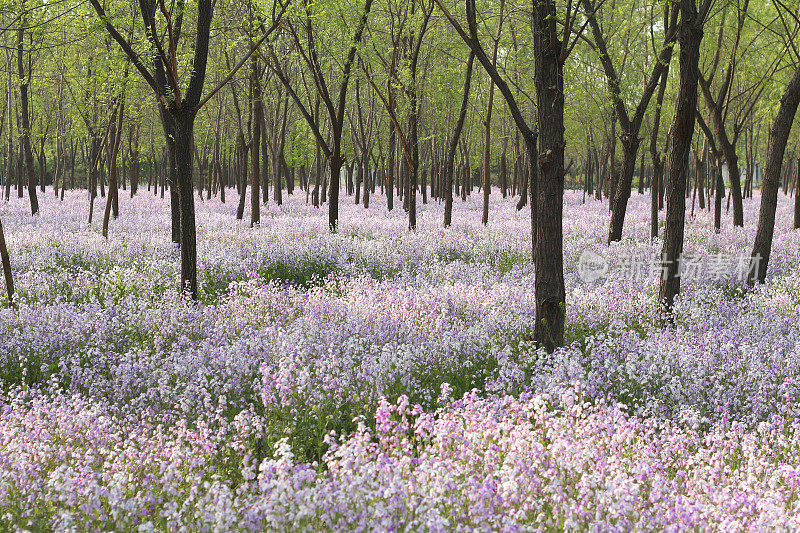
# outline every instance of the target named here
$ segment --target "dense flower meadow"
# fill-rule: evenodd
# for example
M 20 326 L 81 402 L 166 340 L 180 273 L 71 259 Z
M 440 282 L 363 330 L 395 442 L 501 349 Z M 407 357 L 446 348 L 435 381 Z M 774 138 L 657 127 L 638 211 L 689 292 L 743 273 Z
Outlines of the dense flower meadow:
M 661 245 L 649 241 L 649 196 L 632 195 L 623 241 L 607 247 L 608 205 L 566 194 L 564 219 L 568 346 L 549 356 L 532 345 L 534 290 L 528 214 L 494 192 L 489 225 L 481 226 L 478 198 L 454 204 L 453 227 L 441 229 L 442 205 L 420 205 L 419 230 L 409 234 L 402 208 L 390 213 L 376 196 L 369 211 L 343 200 L 339 234 L 327 233 L 327 210 L 312 208 L 299 196 L 263 208 L 260 228 L 235 219 L 235 205 L 214 200 L 198 203 L 199 302 L 190 302 L 178 292 L 179 251 L 169 240 L 169 202 L 146 193 L 121 200 L 121 218 L 112 222 L 108 241 L 87 221 L 86 193 L 69 193 L 62 204 L 47 194 L 39 217 L 30 217 L 26 201 L 0 204 L 16 282 L 18 309 L 0 305 L 0 529 L 100 531 L 308 531 L 749 530 L 800 529 L 800 231 L 790 231 L 792 200 L 781 194 L 768 283 L 751 291 L 744 288 L 740 266 L 752 247 L 759 198 L 745 200 L 745 228 L 733 228 L 727 216 L 722 233 L 713 232 L 713 214 L 697 209 L 687 224 L 685 274 L 673 324 L 664 321 L 656 305 L 657 274 L 650 266 Z M 586 256 L 606 266 L 587 275 Z

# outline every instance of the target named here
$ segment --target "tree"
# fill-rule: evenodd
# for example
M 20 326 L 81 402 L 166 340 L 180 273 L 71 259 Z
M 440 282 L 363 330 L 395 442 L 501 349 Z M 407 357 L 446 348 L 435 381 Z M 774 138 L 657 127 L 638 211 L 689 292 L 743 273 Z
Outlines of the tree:
M 491 123 L 495 84 L 490 80 L 488 101 L 487 104 L 486 117 L 484 123 L 484 142 L 483 165 L 482 172 L 483 176 L 483 198 L 482 221 L 484 225 L 488 224 L 489 201 L 491 189 Z M 500 0 L 498 9 L 499 13 L 498 27 L 496 36 L 491 36 L 493 41 L 491 58 L 493 67 L 496 68 L 499 45 L 502 31 L 504 16 L 504 0 Z
M 440 1 L 436 0 L 441 10 L 462 39 L 470 48 L 505 99 L 510 112 L 525 143 L 530 163 L 531 180 L 532 238 L 534 245 L 536 312 L 534 340 L 550 352 L 564 343 L 565 293 L 563 267 L 563 232 L 562 223 L 564 180 L 564 64 L 577 41 L 577 35 L 573 36 L 573 26 L 578 14 L 578 5 L 570 2 L 560 18 L 563 22 L 562 31 L 558 29 L 558 14 L 554 0 L 534 0 L 532 19 L 534 42 L 535 68 L 534 73 L 536 91 L 538 134 L 526 121 L 515 98 L 503 76 L 497 70 L 481 44 L 478 34 L 475 0 L 466 0 L 467 32 Z M 537 153 L 537 137 L 541 140 Z
M 462 101 L 459 113 L 447 151 L 444 170 L 445 183 L 444 186 L 445 197 L 444 218 L 444 227 L 449 227 L 452 221 L 453 185 L 454 163 L 456 152 L 466 116 L 467 112 L 475 53 L 471 50 L 468 58 L 464 84 Z
M 736 145 L 744 126 L 755 103 L 763 90 L 763 84 L 759 90 L 759 84 L 753 84 L 748 80 L 749 89 L 744 95 L 736 95 L 736 100 L 744 100 L 745 111 L 733 117 L 732 131 L 729 135 L 726 125 L 731 104 L 734 99 L 730 96 L 734 86 L 734 80 L 739 62 L 738 53 L 744 24 L 748 17 L 749 0 L 743 0 L 742 4 L 736 6 L 737 21 L 735 27 L 734 41 L 731 52 L 731 56 L 719 87 L 715 95 L 712 85 L 717 72 L 722 45 L 722 37 L 727 26 L 726 22 L 727 4 L 723 7 L 716 49 L 708 75 L 704 75 L 701 70 L 699 77 L 699 83 L 710 117 L 711 126 L 715 135 L 717 145 L 727 165 L 730 185 L 730 193 L 733 205 L 733 226 L 744 226 L 739 160 L 736 151 Z M 760 81 L 765 76 L 761 74 L 753 77 Z
M 800 53 L 793 43 L 793 39 L 800 30 L 800 18 L 794 14 L 779 0 L 774 1 L 785 30 L 787 49 L 794 64 L 795 70 L 781 98 L 777 114 L 770 129 L 761 192 L 761 200 L 758 225 L 751 258 L 749 282 L 753 284 L 757 281 L 764 283 L 770 256 L 774 231 L 778 189 L 780 182 L 782 165 L 788 139 L 800 101 Z M 800 182 L 795 187 L 796 202 L 800 201 Z M 791 32 L 787 20 L 791 16 L 794 20 L 794 27 Z M 800 166 L 797 174 L 800 176 Z M 794 218 L 797 220 L 797 210 Z
M 651 199 L 651 227 L 650 236 L 652 240 L 658 238 L 658 215 L 660 208 L 662 184 L 664 171 L 663 164 L 663 157 L 658 145 L 659 135 L 658 135 L 661 123 L 662 109 L 669 70 L 667 67 L 662 74 L 658 92 L 653 126 L 650 132 L 650 152 L 653 169 L 651 179 L 650 189 Z
M 683 249 L 686 193 L 691 145 L 697 113 L 700 47 L 703 36 L 703 25 L 715 0 L 704 0 L 699 10 L 695 0 L 680 0 L 681 23 L 679 29 L 680 54 L 679 58 L 680 74 L 680 83 L 672 126 L 670 130 L 666 174 L 666 195 L 667 209 L 664 242 L 662 250 L 663 267 L 658 299 L 667 310 L 672 311 L 674 300 L 680 290 L 680 262 Z
M 589 23 L 593 36 L 593 44 L 596 49 L 606 77 L 616 118 L 622 130 L 620 137 L 623 149 L 622 170 L 615 187 L 612 202 L 612 213 L 609 231 L 608 243 L 621 240 L 627 205 L 630 195 L 640 141 L 639 134 L 650 100 L 662 77 L 667 70 L 672 57 L 673 46 L 677 33 L 676 31 L 678 8 L 666 2 L 664 13 L 664 41 L 661 49 L 656 58 L 647 82 L 632 115 L 623 99 L 620 73 L 612 60 L 605 37 L 596 16 L 598 7 L 594 6 L 592 0 L 583 0 Z
M 296 49 L 312 76 L 315 95 L 319 97 L 325 109 L 331 130 L 328 139 L 323 133 L 322 124 L 318 116 L 312 114 L 310 102 L 304 101 L 279 59 L 274 46 L 270 46 L 270 67 L 281 81 L 307 123 L 320 148 L 328 160 L 330 172 L 329 207 L 329 227 L 331 232 L 336 232 L 338 224 L 338 207 L 341 169 L 344 162 L 342 138 L 347 100 L 347 91 L 357 51 L 361 43 L 373 0 L 366 0 L 359 11 L 359 17 L 341 68 L 331 69 L 321 61 L 319 43 L 323 33 L 318 25 L 320 20 L 326 20 L 323 13 L 315 11 L 325 6 L 303 0 L 301 7 L 295 17 L 291 18 L 288 24 L 288 30 Z M 333 82 L 331 71 L 339 72 L 337 92 L 332 92 Z
M 198 112 L 217 90 L 228 81 L 261 43 L 277 28 L 278 22 L 286 8 L 276 1 L 273 7 L 273 24 L 225 80 L 206 96 L 202 96 L 208 58 L 210 33 L 215 1 L 211 0 L 198 0 L 195 21 L 195 41 L 186 87 L 182 88 L 178 65 L 179 49 L 186 6 L 184 0 L 178 0 L 173 10 L 167 10 L 163 0 L 140 0 L 138 15 L 142 20 L 149 49 L 143 60 L 128 41 L 117 29 L 114 22 L 97 0 L 89 0 L 108 31 L 152 90 L 159 103 L 159 113 L 169 153 L 171 186 L 177 188 L 181 261 L 181 288 L 193 298 L 197 298 L 196 233 L 191 154 L 195 119 Z M 161 15 L 165 31 L 158 31 L 157 12 Z
M 251 83 L 253 90 L 252 106 L 253 112 L 253 129 L 251 143 L 251 227 L 260 223 L 260 201 L 259 194 L 261 173 L 259 168 L 260 162 L 259 152 L 260 148 L 262 131 L 263 113 L 261 86 L 259 79 L 259 70 L 257 56 L 254 54 L 251 58 Z
M 14 287 L 12 274 L 9 255 L 3 229 L 2 223 L 0 220 L 0 261 L 2 265 L 9 304 L 12 308 L 14 306 L 13 297 L 14 291 Z
M 30 52 L 25 52 L 24 44 L 28 19 L 28 13 L 27 0 L 20 0 L 20 13 L 17 32 L 17 72 L 19 80 L 20 98 L 20 142 L 25 174 L 27 178 L 28 188 L 32 215 L 36 215 L 39 211 L 39 206 L 36 188 L 37 182 L 31 145 L 31 133 L 29 103 L 29 93 L 30 77 L 32 70 L 32 63 Z

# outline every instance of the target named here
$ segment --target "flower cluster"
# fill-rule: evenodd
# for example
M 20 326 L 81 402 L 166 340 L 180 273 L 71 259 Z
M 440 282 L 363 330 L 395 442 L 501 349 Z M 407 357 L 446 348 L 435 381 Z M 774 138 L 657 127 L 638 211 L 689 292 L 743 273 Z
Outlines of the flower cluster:
M 169 239 L 168 201 L 148 195 L 120 199 L 122 217 L 112 222 L 108 241 L 85 222 L 85 197 L 42 198 L 42 216 L 30 218 L 22 201 L 0 204 L 17 287 L 17 309 L 0 308 L 0 529 L 119 530 L 348 530 L 715 529 L 797 529 L 800 421 L 800 232 L 791 231 L 792 202 L 781 197 L 767 284 L 749 291 L 734 277 L 686 277 L 672 323 L 666 326 L 656 304 L 657 279 L 629 276 L 582 282 L 582 254 L 589 250 L 615 265 L 631 257 L 657 257 L 661 244 L 649 241 L 649 199 L 631 197 L 623 242 L 604 246 L 607 207 L 569 192 L 565 197 L 564 258 L 567 298 L 567 346 L 549 355 L 532 345 L 536 283 L 530 256 L 529 216 L 494 194 L 489 225 L 481 225 L 477 200 L 455 201 L 452 228 L 441 229 L 442 205 L 420 205 L 418 231 L 407 233 L 403 210 L 388 212 L 377 197 L 370 209 L 342 204 L 340 233 L 329 234 L 326 213 L 290 196 L 283 206 L 265 205 L 260 227 L 236 221 L 232 207 L 213 200 L 198 204 L 199 302 L 190 302 L 178 292 L 179 253 Z M 685 253 L 706 265 L 721 255 L 741 258 L 750 252 L 758 206 L 758 199 L 745 201 L 747 226 L 714 233 L 711 216 L 703 210 L 687 223 Z

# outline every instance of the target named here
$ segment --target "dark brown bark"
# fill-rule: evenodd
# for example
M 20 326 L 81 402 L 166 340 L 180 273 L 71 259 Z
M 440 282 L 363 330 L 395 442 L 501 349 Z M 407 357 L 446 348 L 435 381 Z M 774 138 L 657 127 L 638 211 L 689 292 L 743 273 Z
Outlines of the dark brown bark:
M 305 18 L 298 29 L 295 25 L 290 27 L 295 37 L 295 43 L 299 48 L 301 41 L 306 40 L 302 55 L 306 64 L 313 74 L 317 98 L 321 99 L 329 118 L 330 138 L 326 140 L 322 133 L 319 119 L 312 116 L 304 102 L 295 90 L 294 85 L 288 77 L 281 64 L 273 47 L 269 48 L 271 56 L 270 66 L 275 72 L 311 129 L 318 145 L 326 156 L 330 169 L 328 212 L 330 232 L 335 232 L 338 227 L 340 173 L 344 160 L 341 144 L 347 98 L 347 90 L 356 56 L 366 26 L 373 0 L 366 0 L 354 33 L 341 73 L 337 95 L 332 94 L 329 89 L 329 81 L 325 79 L 329 72 L 323 68 L 318 56 L 315 41 L 314 16 L 311 3 L 304 4 Z
M 800 100 L 800 66 L 798 66 L 781 99 L 778 113 L 770 130 L 761 193 L 761 202 L 758 225 L 751 260 L 751 281 L 764 283 L 771 251 L 774 230 L 779 180 L 788 137 L 790 133 Z M 798 214 L 796 209 L 794 219 L 795 227 L 798 227 Z M 800 194 L 796 193 L 795 202 L 796 207 Z
M 137 194 L 140 177 L 140 163 L 139 140 L 139 127 L 131 125 L 129 133 L 129 143 L 130 179 L 130 194 L 132 199 Z
M 14 146 L 13 139 L 14 139 L 12 99 L 12 79 L 9 75 L 7 89 L 7 114 L 9 122 L 7 127 L 9 127 L 7 145 L 7 158 L 5 182 L 5 198 L 7 202 L 10 198 L 11 184 L 15 177 L 15 167 Z
M 725 190 L 724 181 L 722 173 L 722 163 L 719 157 L 718 157 L 714 166 L 715 199 L 714 218 L 714 224 L 715 232 L 718 233 L 721 231 L 721 212 L 722 200 L 725 195 Z
M 489 201 L 491 189 L 491 122 L 493 107 L 495 84 L 490 80 L 489 94 L 487 104 L 486 117 L 484 123 L 484 146 L 482 175 L 483 197 L 482 224 L 488 224 L 489 206 Z M 494 40 L 492 54 L 492 66 L 496 68 L 499 43 L 500 37 L 502 30 L 504 1 L 501 0 L 499 6 L 499 13 L 498 32 Z
M 253 117 L 251 148 L 251 154 L 250 158 L 251 162 L 251 227 L 260 223 L 260 164 L 261 128 L 263 120 L 263 110 L 261 100 L 261 86 L 258 77 L 259 72 L 257 58 L 254 54 L 251 58 L 251 81 L 253 97 L 252 99 Z
M 196 235 L 191 153 L 195 114 L 193 110 L 163 110 L 161 114 L 171 161 L 171 179 L 170 190 L 171 202 L 177 201 L 177 206 L 173 205 L 173 213 L 177 212 L 178 217 L 177 223 L 181 257 L 181 288 L 195 299 L 197 295 L 196 276 Z M 173 227 L 176 222 L 173 215 Z
M 3 229 L 2 223 L 0 220 L 0 260 L 2 264 L 9 306 L 14 307 L 14 302 L 13 298 L 14 290 L 14 286 L 9 255 Z
M 703 159 L 698 158 L 697 160 L 699 181 L 698 188 L 698 199 L 699 207 L 701 210 L 705 209 L 705 188 L 706 186 L 705 181 L 706 175 L 705 168 L 707 164 L 704 156 Z
M 459 113 L 448 148 L 445 161 L 444 176 L 445 183 L 444 184 L 445 203 L 444 214 L 444 227 L 449 227 L 452 222 L 453 187 L 454 165 L 456 152 L 468 109 L 471 80 L 475 55 L 474 51 L 471 50 L 468 58 L 461 105 Z
M 797 163 L 797 167 L 795 181 L 795 195 L 793 229 L 800 229 L 800 158 L 798 158 Z
M 703 22 L 713 0 L 704 0 L 704 5 L 699 13 L 694 0 L 680 0 L 681 24 L 679 29 L 680 55 L 680 82 L 674 118 L 670 133 L 670 139 L 666 173 L 666 191 L 667 209 L 664 241 L 662 252 L 663 269 L 658 298 L 660 304 L 671 311 L 674 301 L 680 290 L 680 259 L 683 250 L 686 192 L 691 144 L 695 126 L 695 116 L 697 111 L 700 45 L 703 37 Z
M 239 145 L 238 149 L 239 153 L 239 165 L 237 165 L 239 170 L 239 201 L 237 205 L 236 217 L 238 221 L 243 219 L 246 202 L 246 195 L 248 179 L 248 148 L 244 137 L 240 132 L 239 141 Z
M 645 158 L 645 154 L 643 150 L 640 159 L 640 168 L 638 186 L 638 194 L 643 196 L 644 192 L 645 172 L 645 164 L 644 162 Z
M 622 131 L 620 138 L 623 150 L 622 172 L 617 176 L 613 147 L 616 139 L 612 139 L 611 164 L 612 183 L 610 204 L 612 209 L 608 243 L 621 240 L 627 205 L 630 196 L 637 155 L 641 139 L 638 137 L 646 110 L 663 74 L 667 71 L 672 55 L 678 11 L 676 7 L 671 9 L 668 3 L 664 16 L 665 37 L 662 49 L 653 67 L 651 74 L 634 112 L 630 114 L 626 105 L 622 98 L 619 75 L 608 52 L 605 39 L 596 18 L 593 3 L 589 0 L 583 0 L 588 15 L 588 20 L 607 80 L 615 112 L 615 117 Z
M 127 41 L 112 24 L 98 0 L 89 1 L 110 34 L 123 50 L 138 71 L 154 92 L 159 103 L 161 119 L 171 162 L 171 201 L 173 213 L 173 234 L 175 228 L 176 210 L 178 215 L 181 262 L 181 289 L 186 291 L 192 299 L 197 299 L 196 258 L 196 235 L 191 153 L 194 121 L 197 112 L 205 101 L 201 99 L 206 72 L 213 6 L 212 0 L 198 0 L 195 27 L 195 40 L 191 71 L 183 98 L 178 83 L 176 51 L 180 38 L 180 23 L 176 24 L 175 33 L 169 25 L 169 47 L 170 57 L 166 57 L 155 22 L 155 3 L 140 1 L 140 12 L 152 50 L 159 50 L 158 54 L 152 53 L 146 60 L 151 64 L 149 69 Z M 177 18 L 182 21 L 182 14 Z
M 742 188 L 740 181 L 740 170 L 736 146 L 744 122 L 761 93 L 755 85 L 747 94 L 738 95 L 737 100 L 749 98 L 750 102 L 743 103 L 750 108 L 734 119 L 731 135 L 726 128 L 730 103 L 730 93 L 738 64 L 736 55 L 738 50 L 743 26 L 748 17 L 749 0 L 745 0 L 737 9 L 737 23 L 735 27 L 734 41 L 731 50 L 732 55 L 717 93 L 713 94 L 711 85 L 719 62 L 723 33 L 727 27 L 725 6 L 723 10 L 716 49 L 711 65 L 710 72 L 707 79 L 702 72 L 699 77 L 700 88 L 710 115 L 710 126 L 713 126 L 717 146 L 723 156 L 728 169 L 730 188 L 729 205 L 732 198 L 734 210 L 733 218 L 734 226 L 743 226 Z
M 660 126 L 661 114 L 669 71 L 669 66 L 662 73 L 659 83 L 659 89 L 657 97 L 654 121 L 650 136 L 650 152 L 653 170 L 651 181 L 651 239 L 656 239 L 658 236 L 658 215 L 662 201 L 661 192 L 663 188 L 663 159 L 658 147 L 658 133 Z
M 117 118 L 115 127 L 112 131 L 112 141 L 111 150 L 108 163 L 109 169 L 109 192 L 106 201 L 102 230 L 102 236 L 108 238 L 108 231 L 109 221 L 113 206 L 117 204 L 118 190 L 116 176 L 116 161 L 122 134 L 122 122 L 124 114 L 124 91 L 120 97 L 120 101 L 115 112 Z M 114 218 L 118 218 L 118 206 L 115 211 Z
M 28 92 L 31 72 L 29 60 L 27 73 L 25 67 L 25 57 L 24 46 L 25 28 L 27 24 L 27 9 L 25 5 L 25 0 L 20 0 L 21 15 L 17 32 L 17 63 L 20 86 L 20 105 L 21 109 L 20 120 L 20 147 L 28 188 L 32 215 L 36 215 L 39 211 L 39 206 L 36 187 L 37 182 L 31 145 L 31 136 Z
M 406 166 L 408 173 L 406 181 L 406 192 L 405 196 L 408 212 L 408 224 L 409 230 L 415 230 L 417 225 L 417 205 L 416 201 L 419 164 L 418 120 L 419 112 L 416 84 L 416 66 L 412 71 L 412 87 L 409 93 L 411 109 L 409 120 L 409 143 L 411 150 L 411 162 Z
M 549 351 L 564 344 L 565 292 L 563 269 L 563 237 L 562 222 L 564 175 L 564 111 L 563 44 L 558 38 L 556 22 L 557 16 L 554 0 L 534 0 L 532 23 L 534 37 L 535 77 L 539 131 L 538 136 L 538 156 L 535 161 L 536 168 L 532 176 L 536 191 L 535 214 L 535 266 L 536 310 L 535 339 Z

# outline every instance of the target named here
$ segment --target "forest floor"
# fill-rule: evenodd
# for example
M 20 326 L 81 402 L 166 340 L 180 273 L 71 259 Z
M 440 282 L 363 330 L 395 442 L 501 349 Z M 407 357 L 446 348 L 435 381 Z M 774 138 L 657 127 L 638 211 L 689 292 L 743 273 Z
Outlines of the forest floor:
M 111 223 L 107 242 L 100 234 L 100 218 L 88 227 L 86 193 L 69 192 L 62 204 L 49 193 L 41 196 L 41 216 L 30 217 L 26 200 L 0 204 L 16 282 L 18 309 L 0 309 L 0 529 L 125 531 L 520 530 L 800 529 L 800 231 L 791 231 L 791 199 L 781 193 L 768 283 L 749 292 L 742 282 L 755 231 L 759 198 L 745 200 L 745 228 L 734 228 L 725 214 L 722 233 L 713 232 L 713 214 L 698 209 L 687 224 L 682 289 L 672 325 L 665 326 L 656 306 L 659 244 L 649 242 L 649 196 L 632 195 L 623 241 L 607 247 L 608 205 L 567 192 L 563 219 L 568 347 L 549 355 L 532 347 L 534 286 L 528 215 L 493 191 L 489 225 L 481 226 L 479 198 L 454 202 L 453 228 L 441 229 L 442 205 L 420 205 L 418 232 L 410 233 L 401 207 L 388 214 L 380 194 L 367 211 L 343 196 L 338 235 L 327 232 L 327 211 L 306 205 L 304 195 L 263 206 L 260 228 L 235 219 L 236 203 L 198 202 L 199 303 L 190 302 L 178 293 L 179 251 L 170 241 L 169 201 L 143 191 L 133 200 L 120 191 L 121 218 Z

